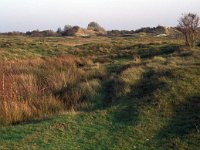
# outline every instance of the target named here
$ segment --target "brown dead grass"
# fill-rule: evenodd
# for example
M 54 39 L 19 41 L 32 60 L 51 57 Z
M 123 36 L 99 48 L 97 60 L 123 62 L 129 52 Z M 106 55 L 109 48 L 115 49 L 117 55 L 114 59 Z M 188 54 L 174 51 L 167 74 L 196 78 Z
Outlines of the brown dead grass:
M 70 96 L 71 92 L 66 92 L 65 95 L 67 97 L 72 97 L 69 99 L 65 99 L 65 102 L 61 99 L 54 93 L 58 93 L 70 85 L 74 85 L 75 86 L 82 82 L 88 80 L 86 79 L 94 78 L 100 74 L 104 74 L 104 71 L 98 71 L 94 69 L 88 69 L 88 67 L 93 66 L 93 62 L 91 60 L 70 56 L 63 57 L 59 57 L 42 59 L 38 59 L 27 61 L 28 60 L 0 62 L 0 120 L 1 124 L 5 124 L 16 123 L 29 120 L 35 118 L 42 117 L 50 115 L 61 112 L 65 109 L 75 108 L 77 103 L 76 101 L 81 102 L 82 95 L 79 91 L 81 87 L 79 89 L 72 92 L 77 94 L 77 96 Z M 73 104 L 69 106 L 69 103 Z

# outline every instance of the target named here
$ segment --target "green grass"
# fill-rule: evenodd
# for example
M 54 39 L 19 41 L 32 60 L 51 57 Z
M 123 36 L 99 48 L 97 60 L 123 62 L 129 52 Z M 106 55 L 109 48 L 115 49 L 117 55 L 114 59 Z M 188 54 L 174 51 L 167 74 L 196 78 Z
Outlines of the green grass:
M 33 57 L 50 57 L 69 54 L 77 56 L 91 57 L 94 62 L 99 63 L 107 69 L 107 73 L 98 79 L 98 86 L 100 86 L 93 96 L 91 101 L 87 109 L 82 109 L 77 112 L 67 112 L 60 115 L 18 124 L 0 127 L 0 149 L 73 149 L 100 149 L 98 150 L 107 149 L 111 150 L 150 149 L 185 149 L 198 150 L 200 146 L 200 48 L 183 51 L 180 50 L 182 46 L 180 40 L 152 38 L 146 37 L 142 39 L 138 38 L 103 38 L 91 38 L 84 42 L 79 39 L 48 38 L 43 40 L 47 41 L 48 49 L 41 43 L 38 49 L 35 45 L 32 47 L 28 44 L 28 52 L 23 47 L 26 58 Z M 61 41 L 82 43 L 81 45 L 69 46 L 60 45 L 60 48 L 57 52 L 52 46 Z M 132 55 L 136 53 L 141 56 L 141 62 L 137 63 L 132 62 Z M 4 48 L 4 52 L 7 52 L 11 59 L 15 58 L 9 48 Z M 30 40 L 33 45 L 38 39 L 23 38 L 19 40 Z M 16 52 L 19 56 L 14 59 L 21 59 L 23 53 Z M 86 84 L 84 84 L 86 92 L 95 90 L 89 89 Z M 42 47 L 47 50 L 42 51 Z M 31 52 L 30 57 L 27 53 Z M 97 84 L 95 79 L 94 85 Z M 1 55 L 2 59 L 5 56 Z

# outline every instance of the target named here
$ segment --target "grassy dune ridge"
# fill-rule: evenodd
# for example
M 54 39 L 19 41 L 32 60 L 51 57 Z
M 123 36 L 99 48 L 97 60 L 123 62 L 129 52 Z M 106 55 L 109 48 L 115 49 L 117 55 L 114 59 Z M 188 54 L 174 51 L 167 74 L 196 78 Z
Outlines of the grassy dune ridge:
M 0 68 L 2 73 L 0 79 L 0 121 L 3 125 L 0 129 L 0 149 L 198 149 L 200 137 L 200 64 L 200 48 L 190 49 L 182 45 L 183 41 L 166 37 L 160 38 L 146 36 L 141 38 L 140 37 L 108 38 L 104 37 L 90 38 L 74 38 L 70 39 L 60 38 L 49 38 L 1 37 L 0 40 L 1 49 L 0 56 L 2 62 Z M 141 59 L 138 61 L 133 61 L 133 55 L 139 55 Z

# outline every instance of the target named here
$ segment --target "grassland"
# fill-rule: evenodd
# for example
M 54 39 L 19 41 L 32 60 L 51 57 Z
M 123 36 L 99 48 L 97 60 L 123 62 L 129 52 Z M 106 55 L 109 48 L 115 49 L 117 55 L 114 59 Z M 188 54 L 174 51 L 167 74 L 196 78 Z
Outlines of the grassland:
M 3 72 L 0 78 L 0 120 L 1 124 L 0 131 L 0 149 L 102 149 L 128 149 L 185 149 L 198 150 L 200 146 L 200 48 L 197 47 L 192 49 L 183 46 L 184 41 L 180 39 L 176 39 L 169 37 L 158 38 L 147 35 L 143 37 L 119 37 L 63 38 L 55 37 L 49 38 L 13 37 L 0 37 L 0 49 L 1 71 Z M 133 62 L 134 55 L 138 55 L 142 58 Z

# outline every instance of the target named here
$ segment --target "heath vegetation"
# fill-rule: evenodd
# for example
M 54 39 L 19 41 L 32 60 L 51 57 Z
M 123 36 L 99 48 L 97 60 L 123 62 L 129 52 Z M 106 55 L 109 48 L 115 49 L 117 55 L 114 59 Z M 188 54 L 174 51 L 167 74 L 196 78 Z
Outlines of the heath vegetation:
M 85 33 L 83 37 L 62 37 L 75 27 L 65 26 L 64 30 L 59 28 L 55 36 L 46 31 L 47 37 L 28 35 L 0 35 L 0 143 L 0 149 L 115 149 L 199 149 L 200 129 L 200 54 L 198 24 L 199 19 L 197 15 L 189 13 L 180 19 L 180 26 L 176 28 L 168 28 L 159 26 L 155 28 L 145 28 L 135 31 L 112 31 L 106 32 L 101 26 L 94 22 L 90 23 L 87 30 L 93 30 L 92 33 L 101 32 L 101 36 L 85 36 L 86 31 L 77 27 L 79 34 Z

